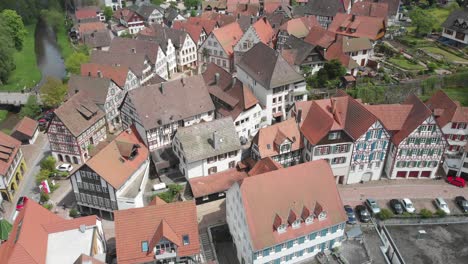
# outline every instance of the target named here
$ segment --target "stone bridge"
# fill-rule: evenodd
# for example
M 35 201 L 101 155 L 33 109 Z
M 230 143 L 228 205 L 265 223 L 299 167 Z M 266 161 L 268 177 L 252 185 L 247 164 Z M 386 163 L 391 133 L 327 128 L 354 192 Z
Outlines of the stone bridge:
M 26 104 L 27 100 L 30 95 L 36 95 L 36 93 L 34 92 L 27 93 L 15 92 L 0 92 L 0 105 L 5 105 L 20 106 Z M 39 102 L 39 97 L 38 100 Z

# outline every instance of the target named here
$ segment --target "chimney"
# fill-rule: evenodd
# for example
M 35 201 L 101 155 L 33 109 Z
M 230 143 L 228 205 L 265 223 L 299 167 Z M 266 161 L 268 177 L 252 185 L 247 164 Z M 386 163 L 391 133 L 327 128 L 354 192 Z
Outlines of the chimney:
M 240 19 L 240 13 L 237 14 L 237 19 Z
M 233 77 L 232 80 L 232 87 L 234 87 L 236 85 L 237 79 L 238 78 Z
M 164 94 L 164 90 L 163 83 L 160 83 L 160 85 L 159 89 L 161 94 Z
M 102 78 L 102 72 L 98 70 L 97 73 L 98 77 L 101 78 Z
M 136 53 L 136 49 L 134 48 L 131 49 L 132 53 Z
M 221 141 L 217 132 L 218 131 L 214 131 L 212 137 L 213 144 L 213 148 L 216 150 L 219 149 L 219 145 Z
M 268 18 L 264 17 L 262 18 L 264 23 L 266 24 L 267 23 L 267 19 Z
M 299 109 L 297 113 L 296 120 L 297 123 L 299 124 L 301 122 L 302 116 L 302 109 Z
M 219 73 L 215 73 L 214 77 L 215 75 L 215 84 L 218 85 L 219 83 L 220 74 Z
M 351 18 L 351 21 L 354 22 L 355 20 L 355 14 L 353 14 Z
M 250 18 L 250 24 L 253 24 L 254 22 L 254 18 L 252 15 Z
M 330 109 L 332 114 L 335 115 L 336 111 L 336 98 L 331 98 L 331 109 Z

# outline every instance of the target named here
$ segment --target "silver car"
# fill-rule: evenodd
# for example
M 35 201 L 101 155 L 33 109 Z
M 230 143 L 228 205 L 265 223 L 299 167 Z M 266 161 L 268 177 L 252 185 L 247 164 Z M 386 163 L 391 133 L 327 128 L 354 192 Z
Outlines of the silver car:
M 373 215 L 380 213 L 380 208 L 376 201 L 377 200 L 371 199 L 373 198 L 370 198 L 366 199 L 366 204 L 368 208 L 369 208 Z

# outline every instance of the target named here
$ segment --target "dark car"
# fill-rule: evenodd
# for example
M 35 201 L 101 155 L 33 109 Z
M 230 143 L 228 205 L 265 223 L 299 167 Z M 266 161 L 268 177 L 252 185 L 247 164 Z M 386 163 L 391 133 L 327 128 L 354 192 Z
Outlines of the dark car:
M 29 199 L 25 196 L 21 196 L 18 201 L 16 206 L 16 210 L 19 211 L 24 208 L 25 205 L 28 200 Z
M 462 196 L 458 196 L 454 198 L 456 203 L 464 213 L 467 213 L 468 211 L 468 201 Z
M 347 223 L 350 224 L 355 224 L 357 221 L 356 216 L 353 209 L 350 205 L 346 205 L 345 204 L 344 209 L 348 217 Z
M 371 217 L 369 212 L 365 206 L 363 205 L 358 205 L 355 210 L 359 217 L 360 221 L 366 223 L 370 221 Z
M 391 200 L 390 201 L 390 205 L 395 214 L 402 214 L 404 211 L 403 206 L 399 200 L 397 199 L 393 199 Z

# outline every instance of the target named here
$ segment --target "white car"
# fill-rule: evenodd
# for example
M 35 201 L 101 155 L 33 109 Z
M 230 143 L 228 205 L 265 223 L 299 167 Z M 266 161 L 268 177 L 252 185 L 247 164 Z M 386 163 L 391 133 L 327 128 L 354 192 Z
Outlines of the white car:
M 72 165 L 67 163 L 64 163 L 56 167 L 57 170 L 63 172 L 69 172 L 73 170 L 73 166 Z
M 412 201 L 408 198 L 404 198 L 403 200 L 402 198 L 402 202 L 403 206 L 407 212 L 411 213 L 415 213 L 416 210 L 414 206 L 413 205 Z
M 450 210 L 447 204 L 443 198 L 442 198 L 439 197 L 435 199 L 435 203 L 438 209 L 439 209 L 445 212 L 446 214 L 450 214 Z

